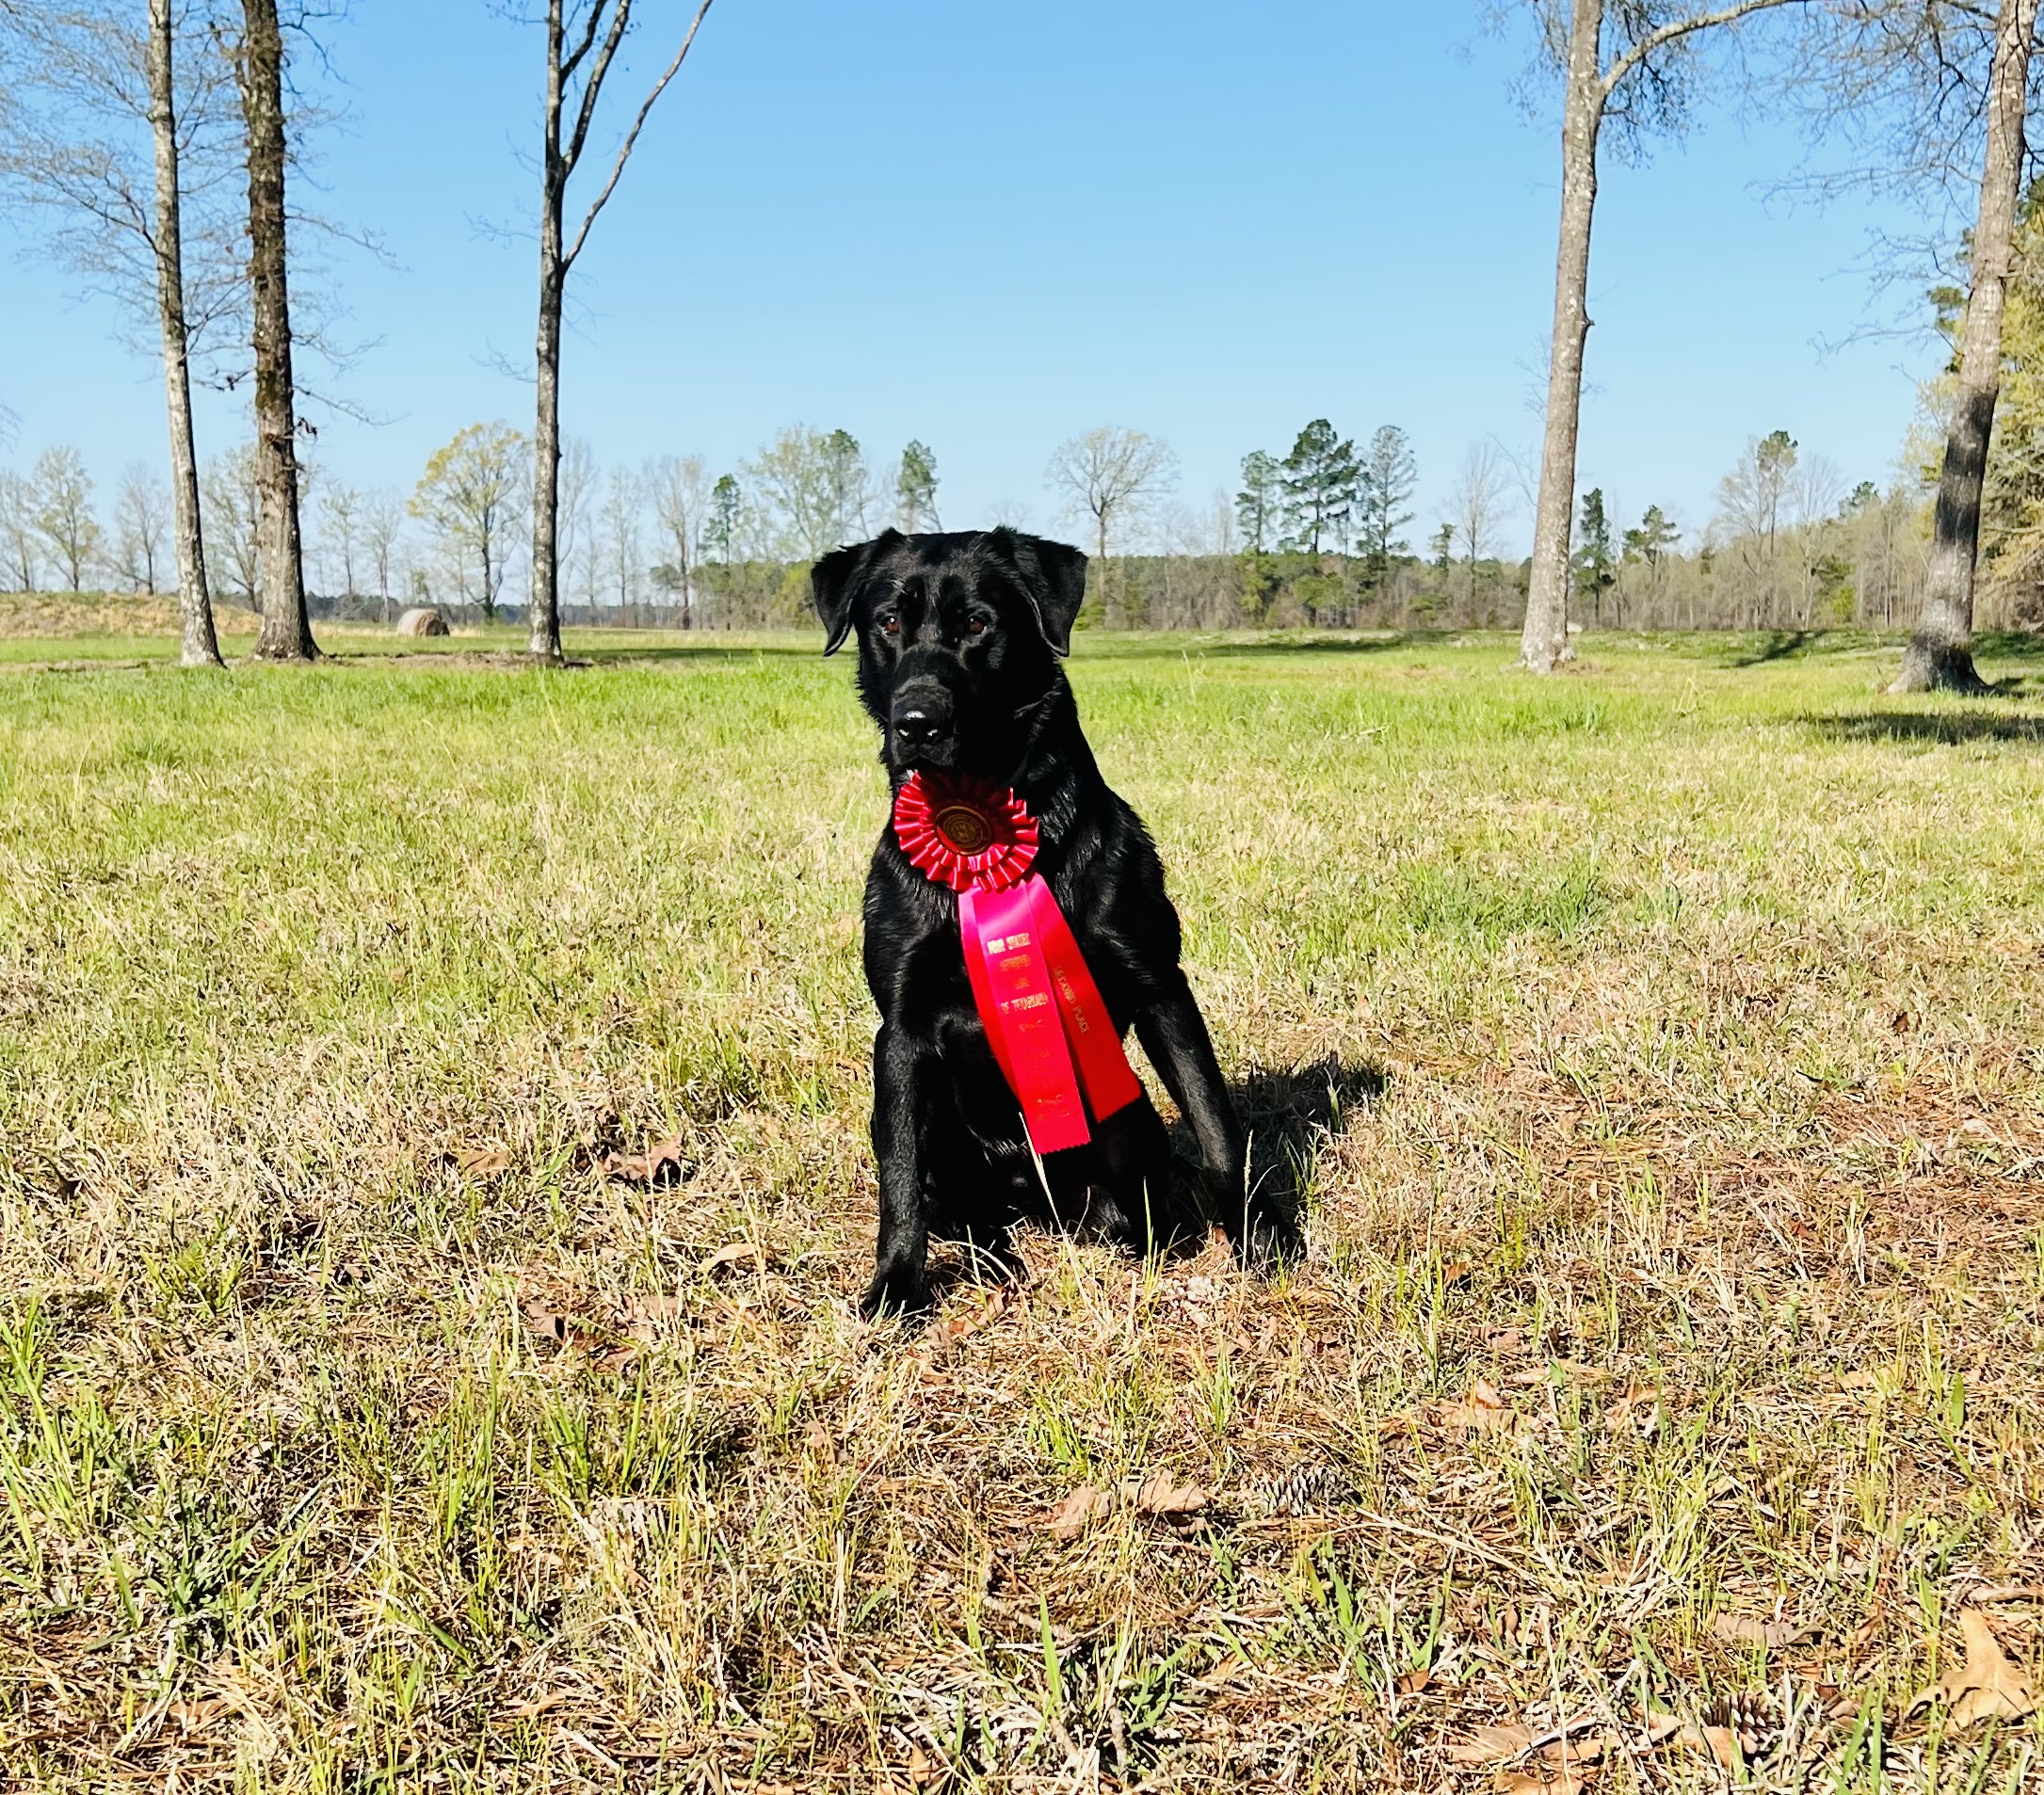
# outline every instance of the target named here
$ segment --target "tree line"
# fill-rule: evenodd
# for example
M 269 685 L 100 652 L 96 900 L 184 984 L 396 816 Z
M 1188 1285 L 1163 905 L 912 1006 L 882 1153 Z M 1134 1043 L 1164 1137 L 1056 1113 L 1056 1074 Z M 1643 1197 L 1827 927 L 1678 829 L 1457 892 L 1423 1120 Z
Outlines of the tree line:
M 162 362 L 169 430 L 169 529 L 189 663 L 216 662 L 205 513 L 225 513 L 263 619 L 256 652 L 282 661 L 316 655 L 306 601 L 302 398 L 294 353 L 319 345 L 297 280 L 308 233 L 327 227 L 302 206 L 304 139 L 318 119 L 287 73 L 334 13 L 269 0 L 148 0 L 142 14 L 120 0 L 0 0 L 0 189 L 54 256 L 122 301 Z M 1524 570 L 1521 662 L 1540 673 L 1568 659 L 1571 607 L 1620 585 L 1607 519 L 1575 480 L 1599 161 L 1684 127 L 1717 72 L 1705 54 L 1723 39 L 1748 86 L 1853 155 L 1827 182 L 1911 193 L 1971 216 L 1966 285 L 1954 298 L 1934 499 L 1912 639 L 1897 686 L 1981 690 L 1970 653 L 1984 521 L 2020 507 L 2020 482 L 1994 472 L 1995 420 L 2007 354 L 2038 0 L 1501 0 L 1488 10 L 1499 27 L 1529 26 L 1535 75 L 1560 96 L 1560 210 L 1541 453 L 1531 487 L 1534 549 Z M 655 105 L 681 71 L 711 3 L 680 13 L 670 59 L 621 112 L 614 152 L 587 153 L 638 0 L 547 0 L 533 17 L 543 90 L 537 138 L 539 264 L 531 430 L 479 425 L 405 506 L 441 538 L 469 537 L 456 583 L 492 612 L 513 560 L 525 566 L 529 651 L 557 661 L 563 573 L 577 555 L 576 470 L 560 428 L 561 319 L 569 280 Z M 1324 568 L 1283 573 L 1284 555 L 1337 564 L 1344 591 L 1383 593 L 1419 568 L 1462 571 L 1466 607 L 1485 584 L 1505 475 L 1479 444 L 1423 558 L 1404 543 L 1398 438 L 1379 432 L 1361 452 L 1317 419 L 1281 459 L 1262 451 L 1247 464 L 1233 516 L 1252 569 L 1279 562 L 1280 585 L 1337 578 Z M 667 567 L 693 614 L 693 569 L 764 566 L 820 548 L 870 509 L 871 479 L 846 433 L 797 432 L 687 500 L 700 517 Z M 1136 431 L 1101 429 L 1064 444 L 1049 475 L 1092 539 L 1105 619 L 1133 620 L 1135 574 L 1115 567 L 1118 536 L 1176 474 L 1168 447 Z M 251 432 L 234 465 L 247 478 L 207 482 L 195 453 L 190 397 L 195 370 L 248 385 Z M 1741 535 L 1743 590 L 1809 612 L 1826 586 L 1813 562 L 1787 587 L 1776 526 Z M 87 560 L 85 519 L 65 522 L 64 473 L 40 462 L 27 480 L 33 529 L 74 575 Z M 147 534 L 138 487 L 116 543 Z M 1848 522 L 1831 516 L 1796 524 L 1798 545 Z M 336 494 L 344 558 L 350 559 L 351 508 Z M 1642 548 L 1637 563 L 1657 569 L 1680 558 Z M 655 488 L 686 487 L 685 457 Z M 477 453 L 502 465 L 475 488 Z M 1751 78 L 1768 49 L 1775 73 Z

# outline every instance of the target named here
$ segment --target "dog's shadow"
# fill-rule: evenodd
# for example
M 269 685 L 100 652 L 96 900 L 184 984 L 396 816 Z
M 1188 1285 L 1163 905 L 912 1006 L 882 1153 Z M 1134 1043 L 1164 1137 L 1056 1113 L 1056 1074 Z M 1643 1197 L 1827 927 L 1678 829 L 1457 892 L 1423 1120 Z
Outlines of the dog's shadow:
M 1330 1054 L 1291 1070 L 1253 1068 L 1230 1084 L 1230 1093 L 1248 1137 L 1248 1191 L 1253 1207 L 1294 1243 L 1301 1237 L 1306 1203 L 1321 1151 L 1344 1130 L 1356 1114 L 1377 1102 L 1388 1088 L 1389 1077 L 1380 1066 Z M 1174 1146 L 1183 1158 L 1197 1158 L 1183 1121 L 1173 1128 Z
M 1302 1248 L 1305 1209 L 1319 1156 L 1359 1113 L 1376 1102 L 1388 1088 L 1389 1077 L 1380 1066 L 1330 1054 L 1292 1070 L 1251 1068 L 1227 1087 L 1248 1139 L 1247 1188 L 1273 1259 L 1290 1258 Z M 1012 1282 L 1022 1275 L 1022 1257 L 1010 1235 L 986 1243 L 948 1239 L 928 1271 L 931 1308 L 959 1285 L 983 1286 Z M 1173 1154 L 1190 1188 L 1202 1187 L 1198 1149 L 1188 1125 L 1180 1117 L 1168 1127 Z M 1203 1229 L 1157 1243 L 1158 1257 L 1171 1261 L 1195 1256 L 1207 1245 Z M 1220 1223 L 1219 1194 L 1208 1192 L 1203 1206 L 1208 1223 Z

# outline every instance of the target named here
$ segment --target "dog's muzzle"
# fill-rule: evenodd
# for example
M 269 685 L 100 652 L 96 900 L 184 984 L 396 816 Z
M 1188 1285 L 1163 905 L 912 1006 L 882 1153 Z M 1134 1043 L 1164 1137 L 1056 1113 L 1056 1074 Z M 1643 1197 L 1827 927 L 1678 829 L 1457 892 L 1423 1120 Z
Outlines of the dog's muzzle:
M 889 725 L 898 752 L 905 757 L 920 757 L 941 748 L 951 742 L 955 725 L 955 709 L 950 694 L 933 682 L 916 681 L 903 687 L 893 696 Z

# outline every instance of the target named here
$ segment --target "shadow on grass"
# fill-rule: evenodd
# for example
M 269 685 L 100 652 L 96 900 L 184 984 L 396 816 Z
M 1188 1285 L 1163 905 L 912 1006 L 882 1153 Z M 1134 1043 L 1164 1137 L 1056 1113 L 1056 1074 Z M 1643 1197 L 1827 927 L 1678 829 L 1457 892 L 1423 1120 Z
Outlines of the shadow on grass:
M 1388 1088 L 1389 1077 L 1379 1066 L 1329 1055 L 1298 1069 L 1280 1071 L 1254 1068 L 1229 1085 L 1230 1095 L 1249 1140 L 1249 1185 L 1289 1252 L 1297 1242 L 1304 1202 L 1320 1151 L 1344 1130 L 1353 1114 L 1375 1104 Z M 1020 1276 L 1021 1259 L 1006 1235 L 987 1243 L 946 1237 L 928 1268 L 930 1311 L 956 1287 L 1006 1283 Z M 1183 1176 L 1196 1190 L 1200 1182 L 1198 1149 L 1183 1118 L 1171 1128 L 1172 1147 Z M 1196 1257 L 1206 1245 L 1203 1228 L 1159 1247 L 1166 1262 Z
M 1255 1069 L 1231 1085 L 1231 1095 L 1249 1138 L 1249 1179 L 1260 1204 L 1296 1234 L 1319 1152 L 1344 1130 L 1355 1114 L 1375 1104 L 1388 1089 L 1388 1076 L 1380 1067 L 1330 1054 L 1303 1067 L 1286 1071 Z
M 1832 633 L 1825 630 L 1766 631 L 1738 644 L 1728 657 L 1727 665 L 1734 668 L 1748 668 L 1788 659 L 1803 658 L 1822 650 L 1826 640 Z M 1852 646 L 1863 646 L 1857 638 Z
M 2001 713 L 1989 711 L 1943 713 L 1879 712 L 1855 716 L 1805 715 L 1795 720 L 1831 740 L 1850 742 L 1926 743 L 1955 745 L 1982 741 L 2044 742 L 2044 717 Z
M 572 650 L 596 666 L 621 666 L 695 662 L 754 662 L 763 658 L 778 660 L 822 660 L 822 639 L 790 635 L 787 639 L 723 643 L 710 638 L 686 642 L 610 646 L 589 641 L 590 632 L 575 632 Z

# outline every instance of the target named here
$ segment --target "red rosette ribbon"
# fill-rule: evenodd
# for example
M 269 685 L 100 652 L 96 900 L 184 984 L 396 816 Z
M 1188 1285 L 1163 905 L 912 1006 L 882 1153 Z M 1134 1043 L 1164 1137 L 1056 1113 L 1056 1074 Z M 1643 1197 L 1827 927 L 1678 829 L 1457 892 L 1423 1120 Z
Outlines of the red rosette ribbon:
M 957 893 L 960 936 L 968 977 L 990 1049 L 1020 1104 L 1032 1147 L 1038 1156 L 1088 1143 L 1089 1124 L 1135 1101 L 1143 1092 L 1071 930 L 1043 877 L 1031 872 L 1038 847 L 1038 826 L 1017 793 L 971 776 L 914 771 L 897 793 L 893 821 L 897 841 L 912 866 Z
M 930 773 L 912 771 L 896 795 L 893 819 L 897 841 L 910 863 L 931 879 L 958 892 L 1001 890 L 1020 883 L 1028 873 L 1038 850 L 1038 825 L 1017 794 L 971 775 Z

